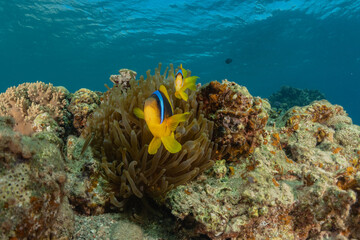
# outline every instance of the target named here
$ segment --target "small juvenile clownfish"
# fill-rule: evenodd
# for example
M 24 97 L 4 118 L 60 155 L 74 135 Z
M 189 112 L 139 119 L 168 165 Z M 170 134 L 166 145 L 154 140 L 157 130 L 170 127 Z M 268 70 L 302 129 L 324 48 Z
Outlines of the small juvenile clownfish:
M 184 69 L 183 68 L 181 63 L 180 69 L 177 72 L 175 77 L 175 90 L 176 88 L 175 96 L 180 99 L 182 99 L 186 101 L 188 100 L 188 96 L 185 92 L 185 91 L 187 88 L 191 90 L 196 90 L 196 79 L 200 77 L 195 76 L 187 77 L 187 71 Z
M 139 119 L 144 119 L 150 131 L 154 137 L 150 143 L 148 150 L 149 154 L 155 154 L 158 150 L 162 142 L 165 147 L 170 153 L 175 153 L 179 152 L 182 148 L 181 144 L 175 140 L 174 136 L 174 132 L 180 122 L 183 122 L 187 120 L 187 115 L 191 114 L 188 112 L 181 114 L 177 114 L 173 115 L 174 111 L 167 91 L 164 85 L 161 85 L 159 89 L 153 93 L 150 97 L 145 100 L 144 111 L 139 108 L 134 108 L 133 112 Z

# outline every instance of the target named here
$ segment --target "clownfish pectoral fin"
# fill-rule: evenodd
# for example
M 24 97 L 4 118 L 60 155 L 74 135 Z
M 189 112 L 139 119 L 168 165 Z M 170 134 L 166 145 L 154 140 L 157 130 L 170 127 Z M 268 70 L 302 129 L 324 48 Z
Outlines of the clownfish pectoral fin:
M 133 109 L 133 113 L 136 114 L 134 115 L 141 119 L 144 119 L 144 113 L 141 109 L 136 107 L 136 108 Z
M 188 95 L 183 91 L 186 89 L 181 88 L 183 89 L 178 90 L 180 91 L 175 92 L 175 97 L 177 97 L 179 99 L 184 99 L 182 100 L 187 101 L 188 99 Z
M 172 132 L 172 134 L 168 136 L 164 137 L 161 137 L 161 141 L 164 145 L 167 150 L 171 153 L 175 153 L 179 152 L 182 148 L 181 144 L 177 141 L 175 140 L 174 136 L 174 132 Z
M 180 66 L 180 68 L 182 71 L 183 78 L 186 78 L 187 74 L 187 71 L 182 67 L 182 63 Z
M 148 153 L 154 155 L 152 154 L 156 154 L 156 153 L 160 147 L 161 145 L 161 139 L 158 137 L 154 137 L 150 143 L 150 144 L 148 148 Z
M 195 91 L 196 89 L 196 80 L 200 77 L 194 76 L 189 77 L 184 79 L 184 84 L 182 88 L 184 88 L 184 90 L 188 88 L 189 89 Z
M 185 122 L 188 118 L 189 112 L 187 112 L 180 114 L 176 114 L 172 116 L 167 119 L 167 127 L 171 130 L 169 131 L 173 132 L 175 131 L 177 127 L 180 122 Z
M 170 100 L 170 98 L 165 86 L 163 85 L 161 85 L 159 89 L 159 91 L 163 93 L 167 99 L 171 107 L 172 112 L 174 112 L 174 110 Z

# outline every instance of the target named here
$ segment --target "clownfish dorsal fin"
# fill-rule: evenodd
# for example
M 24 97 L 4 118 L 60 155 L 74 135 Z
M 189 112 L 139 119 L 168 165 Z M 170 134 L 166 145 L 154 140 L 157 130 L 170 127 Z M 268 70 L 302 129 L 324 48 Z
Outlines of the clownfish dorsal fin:
M 180 68 L 182 71 L 183 78 L 186 78 L 187 76 L 187 71 L 182 67 L 182 63 L 180 66 Z
M 161 85 L 159 89 L 160 92 L 164 94 L 164 95 L 167 99 L 170 105 L 172 112 L 174 112 L 174 110 L 172 104 L 170 100 L 170 98 L 167 91 L 165 86 L 163 85 Z

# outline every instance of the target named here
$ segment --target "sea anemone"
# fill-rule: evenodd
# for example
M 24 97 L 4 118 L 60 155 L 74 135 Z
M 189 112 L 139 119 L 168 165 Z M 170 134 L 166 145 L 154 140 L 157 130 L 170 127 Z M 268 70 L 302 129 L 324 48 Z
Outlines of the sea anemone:
M 108 189 L 111 203 L 118 207 L 122 208 L 129 198 L 133 196 L 141 199 L 145 196 L 158 197 L 173 188 L 194 178 L 200 173 L 212 166 L 217 155 L 221 153 L 225 148 L 217 150 L 217 145 L 211 141 L 214 123 L 206 118 L 199 112 L 195 92 L 191 92 L 188 102 L 174 98 L 174 72 L 173 65 L 170 65 L 170 71 L 167 75 L 168 67 L 161 76 L 161 63 L 155 70 L 155 75 L 150 75 L 150 70 L 147 71 L 145 81 L 142 75 L 139 80 L 131 79 L 129 88 L 125 89 L 115 86 L 107 91 L 100 106 L 89 120 L 83 134 L 87 139 L 85 146 L 90 145 L 95 157 L 101 161 L 104 177 L 108 183 Z M 138 119 L 133 113 L 134 107 L 143 107 L 144 102 L 155 90 L 159 89 L 160 85 L 165 85 L 168 91 L 176 113 L 190 112 L 188 120 L 178 126 L 175 132 L 175 138 L 182 146 L 182 150 L 175 154 L 169 153 L 162 145 L 155 155 L 148 155 L 148 146 L 153 136 L 150 132 L 144 120 Z

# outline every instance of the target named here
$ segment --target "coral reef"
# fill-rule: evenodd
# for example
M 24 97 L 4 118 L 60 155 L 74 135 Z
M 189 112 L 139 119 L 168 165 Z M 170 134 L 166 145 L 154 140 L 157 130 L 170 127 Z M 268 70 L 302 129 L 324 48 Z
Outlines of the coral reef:
M 325 95 L 318 90 L 300 89 L 288 86 L 282 86 L 280 90 L 274 93 L 269 96 L 269 100 L 272 107 L 278 110 L 285 111 L 286 111 L 292 107 L 297 106 L 303 106 L 307 105 L 316 100 L 320 100 L 325 99 Z
M 245 157 L 252 153 L 256 147 L 261 144 L 259 140 L 268 119 L 267 111 L 270 107 L 269 103 L 262 99 L 257 97 L 252 97 L 246 88 L 235 83 L 224 80 L 221 84 L 215 81 L 211 82 L 203 87 L 197 95 L 197 99 L 200 104 L 200 110 L 204 113 L 205 117 L 215 122 L 214 133 L 213 140 L 221 146 L 227 145 L 231 146 L 230 155 L 225 157 L 232 160 L 237 160 L 240 156 Z
M 72 95 L 70 104 L 68 105 L 68 109 L 73 115 L 73 126 L 77 131 L 78 134 L 82 134 L 81 133 L 86 124 L 88 118 L 94 111 L 98 106 L 100 103 L 101 94 L 99 94 L 88 89 L 82 88 L 77 91 Z
M 148 70 L 146 78 L 141 77 L 137 81 L 131 70 L 125 69 L 113 78 L 114 86 L 103 94 L 82 89 L 71 95 L 66 89 L 42 83 L 27 83 L 9 89 L 0 95 L 0 115 L 7 115 L 0 117 L 0 239 L 70 239 L 74 238 L 149 239 L 360 239 L 360 126 L 354 125 L 341 106 L 333 105 L 325 100 L 315 101 L 306 106 L 295 106 L 280 114 L 272 110 L 269 103 L 263 99 L 251 96 L 245 87 L 227 81 L 210 83 L 190 93 L 187 102 L 174 97 L 174 70 L 172 66 L 160 74 L 160 65 L 153 76 Z M 166 86 L 176 113 L 190 112 L 188 121 L 180 124 L 175 131 L 175 138 L 184 146 L 179 153 L 171 154 L 162 146 L 154 156 L 147 153 L 148 145 L 153 137 L 143 119 L 136 118 L 133 112 L 134 107 L 142 108 L 144 101 L 162 84 Z M 143 209 L 151 211 L 147 218 L 139 219 L 137 214 L 131 214 L 133 220 L 147 221 L 139 226 L 128 221 L 129 214 L 118 212 L 119 208 L 138 210 L 124 203 L 143 203 Z M 156 201 L 144 201 L 149 197 Z
M 28 135 L 34 132 L 44 129 L 51 125 L 52 129 L 56 130 L 58 136 L 63 136 L 66 130 L 65 128 L 69 125 L 71 114 L 67 111 L 66 106 L 69 104 L 67 98 L 67 90 L 61 87 L 55 87 L 51 84 L 46 84 L 42 82 L 37 82 L 35 83 L 24 83 L 16 87 L 11 87 L 4 93 L 0 93 L 0 116 L 12 116 L 15 120 L 15 130 L 23 134 Z M 43 117 L 40 124 L 33 124 L 38 115 L 46 113 L 60 126 L 54 126 L 54 122 L 45 122 Z
M 175 137 L 183 146 L 181 151 L 172 155 L 161 146 L 155 155 L 149 155 L 147 150 L 152 136 L 144 121 L 135 117 L 133 113 L 133 107 L 142 107 L 144 100 L 148 97 L 163 84 L 168 90 L 170 96 L 174 96 L 174 79 L 173 74 L 174 70 L 172 66 L 168 75 L 166 69 L 164 74 L 160 74 L 160 64 L 153 77 L 148 70 L 146 80 L 142 77 L 137 81 L 133 79 L 129 82 L 130 88 L 125 92 L 120 88 L 114 87 L 105 93 L 104 100 L 88 121 L 87 127 L 84 131 L 87 135 L 95 157 L 99 159 L 109 186 L 111 202 L 122 209 L 126 200 L 133 196 L 141 198 L 145 195 L 154 197 L 159 196 L 169 190 L 190 180 L 212 165 L 217 148 L 210 140 L 212 136 L 213 123 L 205 118 L 197 110 L 197 104 L 194 91 L 187 102 L 172 98 L 175 113 L 190 112 L 188 121 L 179 125 L 175 133 Z
M 59 215 L 60 209 L 64 211 L 70 207 L 62 204 L 66 202 L 64 187 L 66 176 L 63 171 L 64 167 L 64 160 L 58 146 L 46 140 L 42 140 L 35 135 L 32 137 L 24 136 L 19 133 L 12 130 L 16 122 L 10 117 L 0 117 L 0 222 L 0 239 L 40 239 L 51 235 L 56 229 L 52 228 L 55 221 L 67 222 L 71 222 L 72 211 L 66 211 L 70 214 L 65 214 Z M 71 235 L 71 228 L 69 228 L 67 234 Z M 41 133 L 44 134 L 53 134 L 51 133 Z M 57 236 L 61 237 L 60 232 Z
M 208 174 L 203 174 L 194 181 L 171 191 L 167 194 L 165 202 L 175 215 L 185 222 L 189 221 L 193 223 L 193 235 L 205 234 L 214 239 L 222 239 L 240 237 L 244 239 L 264 239 L 268 238 L 289 239 L 334 239 L 359 238 L 360 231 L 359 202 L 360 184 L 359 180 L 360 136 L 360 127 L 351 124 L 351 120 L 341 106 L 333 105 L 326 101 L 320 101 L 304 107 L 296 107 L 289 110 L 277 123 L 278 129 L 271 126 L 266 127 L 262 137 L 262 143 L 246 160 L 239 163 L 232 163 L 220 162 L 216 163 Z

